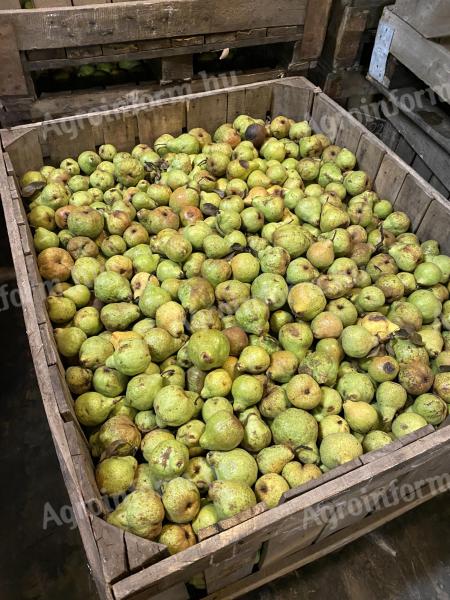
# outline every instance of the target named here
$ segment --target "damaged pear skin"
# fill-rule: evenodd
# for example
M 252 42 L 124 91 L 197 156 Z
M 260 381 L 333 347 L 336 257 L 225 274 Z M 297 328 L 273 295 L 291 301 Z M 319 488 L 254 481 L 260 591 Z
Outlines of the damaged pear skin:
M 106 521 L 133 534 L 165 544 L 172 555 L 194 545 L 200 530 L 264 502 L 269 509 L 277 506 L 286 492 L 370 451 L 389 450 L 389 443 L 425 426 L 437 426 L 447 418 L 450 402 L 450 257 L 441 254 L 438 242 L 419 240 L 406 213 L 395 210 L 389 199 L 379 197 L 349 149 L 333 145 L 325 135 L 314 133 L 308 123 L 277 115 L 269 124 L 244 114 L 210 132 L 198 127 L 178 136 L 163 134 L 150 146 L 143 142 L 125 152 L 108 143 L 52 166 L 24 173 L 21 180 L 41 276 L 52 283 L 46 304 L 78 420 L 88 437 L 100 493 L 119 499 Z

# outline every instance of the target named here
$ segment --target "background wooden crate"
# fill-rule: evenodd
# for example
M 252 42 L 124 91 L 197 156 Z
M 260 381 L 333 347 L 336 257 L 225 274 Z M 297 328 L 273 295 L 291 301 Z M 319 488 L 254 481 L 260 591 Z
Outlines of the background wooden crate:
M 179 555 L 168 557 L 164 546 L 138 538 L 106 524 L 101 517 L 109 510 L 95 483 L 91 460 L 83 434 L 74 419 L 72 401 L 67 389 L 44 304 L 45 294 L 37 269 L 31 235 L 18 191 L 17 178 L 26 170 L 40 167 L 45 162 L 58 163 L 62 158 L 107 142 L 115 142 L 120 150 L 129 149 L 139 140 L 150 143 L 165 130 L 177 134 L 187 128 L 203 125 L 211 129 L 245 111 L 257 117 L 284 114 L 296 119 L 310 119 L 315 129 L 326 132 L 335 143 L 345 145 L 357 154 L 360 167 L 369 173 L 379 194 L 392 200 L 396 208 L 409 211 L 414 229 L 422 238 L 433 237 L 440 240 L 443 252 L 450 252 L 448 233 L 450 214 L 446 201 L 406 164 L 340 107 L 303 78 L 288 78 L 281 81 L 273 81 L 188 96 L 159 103 L 17 127 L 0 132 L 3 152 L 0 162 L 0 188 L 29 339 L 44 405 L 59 459 L 93 575 L 101 597 L 116 600 L 183 599 L 188 597 L 190 579 L 201 572 L 205 575 L 208 599 L 235 598 L 243 593 L 336 549 L 450 487 L 449 470 L 450 428 L 446 422 L 436 431 L 429 425 L 379 451 L 365 455 L 326 474 L 319 479 L 287 492 L 279 506 L 269 511 L 260 505 L 201 533 L 201 542 Z M 397 500 L 394 492 L 399 485 L 409 485 L 410 495 Z M 356 512 L 349 509 L 356 497 L 362 509 Z M 415 486 L 421 494 L 413 494 Z
M 193 79 L 193 57 L 206 52 L 220 52 L 227 47 L 238 54 L 244 48 L 255 48 L 254 55 L 262 57 L 257 66 L 268 72 L 269 68 L 264 62 L 264 51 L 276 45 L 279 60 L 275 73 L 266 73 L 264 79 L 290 72 L 305 73 L 315 64 L 321 53 L 332 0 L 282 0 L 278 2 L 263 0 L 257 4 L 246 0 L 232 0 L 228 2 L 193 0 L 136 0 L 127 2 L 30 10 L 3 10 L 0 25 L 0 56 L 7 67 L 6 75 L 0 82 L 0 100 L 4 108 L 0 113 L 0 122 L 5 126 L 35 120 L 88 111 L 94 107 L 111 106 L 112 101 L 123 98 L 123 104 L 130 103 L 126 96 L 135 89 L 138 96 L 149 93 L 162 83 Z M 131 83 L 124 87 L 104 86 L 84 92 L 67 92 L 45 94 L 38 98 L 38 90 L 32 75 L 44 71 L 102 62 L 118 62 L 124 60 L 154 60 L 153 73 L 144 77 L 142 86 Z M 219 67 L 214 63 L 211 73 L 206 64 L 204 70 L 207 76 L 230 70 L 225 60 Z M 249 68 L 240 66 L 243 75 Z M 207 86 L 193 91 L 208 91 Z
M 450 148 L 450 47 L 448 43 L 450 32 L 450 3 L 437 0 L 419 3 L 413 0 L 398 0 L 394 6 L 386 8 L 380 21 L 370 66 L 368 79 L 389 101 L 381 105 L 385 122 L 382 133 L 387 144 L 394 149 L 443 195 L 448 198 L 450 194 L 450 179 L 447 166 Z
M 367 97 L 374 94 L 375 90 L 365 78 L 369 64 L 371 52 L 374 42 L 377 28 L 383 9 L 387 5 L 392 4 L 393 0 L 335 0 L 332 7 L 322 54 L 317 65 L 311 72 L 311 77 L 314 82 L 321 86 L 324 92 L 344 106 L 348 103 L 349 99 Z

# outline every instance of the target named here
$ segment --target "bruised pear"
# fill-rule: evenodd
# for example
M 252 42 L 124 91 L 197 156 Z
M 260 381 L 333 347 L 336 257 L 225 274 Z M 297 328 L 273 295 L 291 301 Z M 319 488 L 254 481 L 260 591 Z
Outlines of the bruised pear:
M 250 487 L 244 483 L 236 481 L 215 481 L 210 486 L 208 496 L 213 503 L 216 510 L 219 521 L 230 517 L 256 505 L 257 501 L 254 493 Z
M 130 493 L 119 505 L 114 511 L 107 516 L 107 522 L 146 539 L 153 540 L 160 534 L 162 527 L 162 523 L 164 516 L 164 508 L 160 498 L 153 490 L 137 490 Z

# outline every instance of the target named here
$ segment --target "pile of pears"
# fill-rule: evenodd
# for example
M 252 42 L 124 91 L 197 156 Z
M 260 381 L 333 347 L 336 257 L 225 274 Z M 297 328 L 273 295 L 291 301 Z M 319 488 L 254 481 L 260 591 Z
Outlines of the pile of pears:
M 194 544 L 200 530 L 262 502 L 274 508 L 284 493 L 365 453 L 379 449 L 427 424 L 438 425 L 446 418 L 450 401 L 450 257 L 441 254 L 437 241 L 418 241 L 408 216 L 372 190 L 368 175 L 357 168 L 355 154 L 331 143 L 325 135 L 313 133 L 309 124 L 278 115 L 269 124 L 242 114 L 213 133 L 198 127 L 176 137 L 164 133 L 150 146 L 142 142 L 126 153 L 109 144 L 62 161 L 58 168 L 50 166 L 23 174 L 21 182 L 41 275 L 52 283 L 46 304 L 78 420 L 85 430 L 96 465 L 96 478 L 101 494 L 118 499 L 107 521 L 143 538 L 160 541 L 174 554 Z

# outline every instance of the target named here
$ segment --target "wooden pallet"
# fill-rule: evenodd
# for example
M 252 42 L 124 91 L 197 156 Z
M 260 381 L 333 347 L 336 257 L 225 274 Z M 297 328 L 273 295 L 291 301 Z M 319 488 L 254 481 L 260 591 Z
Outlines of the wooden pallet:
M 111 600 L 183 600 L 189 597 L 189 579 L 198 574 L 204 574 L 207 588 L 204 595 L 211 600 L 231 599 L 335 550 L 450 487 L 450 427 L 447 422 L 438 429 L 428 426 L 376 452 L 368 454 L 329 472 L 316 480 L 286 493 L 279 506 L 269 511 L 262 504 L 203 532 L 199 543 L 180 554 L 168 557 L 165 546 L 138 538 L 108 525 L 101 517 L 108 510 L 96 486 L 91 458 L 84 437 L 73 415 L 73 401 L 67 388 L 44 304 L 45 292 L 37 268 L 32 239 L 24 208 L 19 197 L 17 178 L 28 169 L 40 168 L 44 162 L 57 164 L 62 158 L 113 141 L 120 150 L 128 149 L 138 142 L 152 143 L 163 131 L 178 134 L 185 129 L 207 124 L 211 130 L 242 112 L 258 117 L 283 114 L 297 120 L 310 119 L 315 129 L 325 131 L 336 144 L 344 145 L 356 153 L 360 167 L 368 172 L 379 195 L 390 198 L 398 209 L 406 209 L 412 218 L 414 230 L 423 238 L 433 237 L 439 240 L 443 252 L 450 253 L 450 210 L 446 201 L 410 167 L 338 105 L 305 79 L 297 77 L 207 92 L 95 114 L 71 117 L 0 131 L 3 153 L 0 157 L 0 189 L 29 340 L 44 405 L 62 470 L 92 573 L 101 598 Z M 408 486 L 409 496 L 395 498 L 399 486 Z
M 450 49 L 447 38 L 445 43 L 441 44 L 436 40 L 428 39 L 404 19 L 396 14 L 395 9 L 385 8 L 378 29 L 369 70 L 370 77 L 388 90 L 392 89 L 391 80 L 391 59 L 396 59 L 439 96 L 444 102 L 450 102 Z M 448 30 L 448 17 L 445 24 Z M 448 7 L 448 2 L 444 3 Z M 411 21 L 415 26 L 415 21 Z
M 289 47 L 280 59 L 285 72 L 305 72 L 315 64 L 321 53 L 332 0 L 282 0 L 276 3 L 266 0 L 259 2 L 257 7 L 250 1 L 232 0 L 228 2 L 193 0 L 147 0 L 71 6 L 70 0 L 64 0 L 60 8 L 42 8 L 34 10 L 5 10 L 1 12 L 0 31 L 0 56 L 6 69 L 6 76 L 0 80 L 0 101 L 4 106 L 3 126 L 28 120 L 37 112 L 38 92 L 32 76 L 42 71 L 80 66 L 84 64 L 130 60 L 156 60 L 157 83 L 192 79 L 194 74 L 193 57 L 199 54 L 228 49 L 256 48 L 255 52 L 261 53 L 261 47 L 289 43 Z M 42 6 L 52 6 L 52 0 Z M 59 116 L 50 110 L 47 114 Z M 96 89 L 92 91 L 100 99 Z

